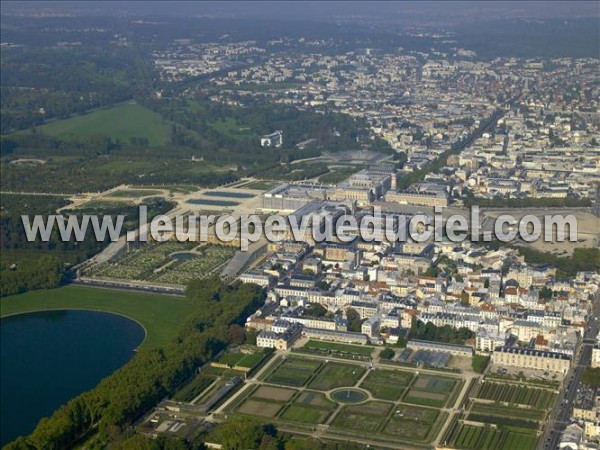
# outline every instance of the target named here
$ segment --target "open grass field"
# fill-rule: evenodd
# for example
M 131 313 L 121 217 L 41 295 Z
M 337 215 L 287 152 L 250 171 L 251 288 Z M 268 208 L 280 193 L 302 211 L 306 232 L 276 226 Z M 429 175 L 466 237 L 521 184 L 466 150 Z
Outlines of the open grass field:
M 256 196 L 253 194 L 242 192 L 219 191 L 211 191 L 203 193 L 203 195 L 208 197 L 227 198 L 232 198 L 243 199 L 252 198 Z
M 434 409 L 416 407 L 405 405 L 397 405 L 395 409 L 384 428 L 384 433 L 393 435 L 403 439 L 423 441 L 427 438 L 430 431 L 439 415 L 439 411 Z
M 324 366 L 310 383 L 309 387 L 311 388 L 325 391 L 341 387 L 350 386 L 354 386 L 364 373 L 365 369 L 356 365 L 344 364 L 333 362 L 328 362 Z
M 193 310 L 193 303 L 185 298 L 146 293 L 142 293 L 77 286 L 68 286 L 50 290 L 31 291 L 26 293 L 7 297 L 0 300 L 0 316 L 30 312 L 61 309 L 79 309 L 94 310 L 118 313 L 138 321 L 146 330 L 146 337 L 140 347 L 147 348 L 161 347 L 174 339 L 181 327 Z
M 225 364 L 231 367 L 234 367 L 245 355 L 241 353 L 225 353 L 219 358 L 218 363 Z
M 334 352 L 347 353 L 351 353 L 360 355 L 365 356 L 370 356 L 373 351 L 373 347 L 367 346 L 362 346 L 338 343 L 325 341 L 309 340 L 304 347 L 308 349 L 326 350 Z
M 157 114 L 133 102 L 128 102 L 108 108 L 99 109 L 87 114 L 50 122 L 37 128 L 41 132 L 53 136 L 64 138 L 71 136 L 105 135 L 115 139 L 120 139 L 126 141 L 131 137 L 146 138 L 151 145 L 162 145 L 166 143 L 169 137 L 170 125 Z
M 553 403 L 556 395 L 549 390 L 534 388 L 529 386 L 512 384 L 505 383 L 485 382 L 481 386 L 476 396 L 478 398 L 500 402 L 514 403 L 518 404 L 527 405 L 540 410 L 547 410 Z
M 107 195 L 110 197 L 129 197 L 133 198 L 150 196 L 154 196 L 162 194 L 162 191 L 149 189 L 121 189 L 111 193 Z
M 448 446 L 458 449 L 465 450 L 477 449 L 496 450 L 534 450 L 538 439 L 535 432 L 525 430 L 521 431 L 514 429 L 497 429 L 489 427 L 482 427 L 469 425 L 465 425 L 461 423 L 455 429 L 450 437 Z
M 253 368 L 258 364 L 265 358 L 265 354 L 261 352 L 245 355 L 242 359 L 237 362 L 237 367 Z
M 164 189 L 174 193 L 187 194 L 198 191 L 201 187 L 188 184 L 159 184 L 155 185 L 135 185 L 131 188 L 144 189 Z
M 376 402 L 372 401 L 358 405 L 345 406 L 337 415 L 333 421 L 332 426 L 335 428 L 339 428 L 352 431 L 363 430 L 365 434 L 369 434 L 380 431 L 392 406 L 394 406 L 388 403 Z
M 266 381 L 273 384 L 278 384 L 298 387 L 303 386 L 314 373 L 315 373 L 322 363 L 318 361 L 311 360 L 293 357 L 290 357 L 283 361 L 268 377 Z
M 248 184 L 240 185 L 235 188 L 257 190 L 266 191 L 271 190 L 282 183 L 278 181 L 255 181 Z
M 214 199 L 208 198 L 199 198 L 195 199 L 190 199 L 185 202 L 192 205 L 209 206 L 232 207 L 239 205 L 239 202 L 235 201 L 227 200 L 222 200 L 215 198 Z
M 389 370 L 376 369 L 376 370 L 371 371 L 361 385 L 361 387 L 369 391 L 375 397 L 385 400 L 398 400 L 410 383 L 413 377 L 412 373 L 408 372 Z

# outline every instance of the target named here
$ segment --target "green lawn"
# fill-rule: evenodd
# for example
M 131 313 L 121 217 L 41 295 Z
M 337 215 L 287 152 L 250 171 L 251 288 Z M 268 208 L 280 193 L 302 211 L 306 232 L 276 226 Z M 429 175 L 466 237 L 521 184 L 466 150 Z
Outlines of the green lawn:
M 267 191 L 279 186 L 282 183 L 278 181 L 255 181 L 248 184 L 241 184 L 240 186 L 236 186 L 236 188 L 243 189 L 247 189 Z
M 328 416 L 329 411 L 314 407 L 302 405 L 293 404 L 285 410 L 285 412 L 281 415 L 281 419 L 293 422 L 310 423 L 315 425 L 320 423 Z
M 78 115 L 67 119 L 53 121 L 36 128 L 46 134 L 63 138 L 70 136 L 105 135 L 127 141 L 131 137 L 138 137 L 147 138 L 151 145 L 164 145 L 168 139 L 170 131 L 170 125 L 157 114 L 133 102 L 127 102 L 113 107 L 100 109 L 84 115 Z
M 154 196 L 162 194 L 162 191 L 157 190 L 145 189 L 120 189 L 107 195 L 110 197 L 129 197 L 133 198 L 150 196 Z
M 307 381 L 318 369 L 323 364 L 319 361 L 290 357 L 277 366 L 275 370 L 269 374 L 266 381 L 269 383 L 285 385 L 298 387 L 304 385 Z
M 182 325 L 193 310 L 193 303 L 185 298 L 115 290 L 76 286 L 68 286 L 56 289 L 33 291 L 22 294 L 5 297 L 0 300 L 0 316 L 29 312 L 60 309 L 82 309 L 97 310 L 118 313 L 136 320 L 145 327 L 147 334 L 141 347 L 150 348 L 159 347 L 171 341 L 176 335 Z
M 405 389 L 410 383 L 413 377 L 413 374 L 409 372 L 386 370 L 377 369 L 370 372 L 363 383 L 360 386 L 372 393 L 375 397 L 386 400 L 398 400 Z
M 344 364 L 329 361 L 310 383 L 310 388 L 325 391 L 341 387 L 354 386 L 360 378 L 365 372 L 364 368 L 356 365 Z

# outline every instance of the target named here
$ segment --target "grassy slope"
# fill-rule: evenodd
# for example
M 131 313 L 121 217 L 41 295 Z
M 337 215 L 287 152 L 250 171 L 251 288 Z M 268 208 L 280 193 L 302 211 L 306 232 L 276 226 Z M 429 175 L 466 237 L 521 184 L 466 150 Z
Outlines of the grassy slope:
M 76 286 L 69 286 L 56 289 L 33 291 L 0 299 L 0 316 L 28 312 L 57 309 L 90 309 L 118 313 L 136 320 L 146 328 L 147 334 L 141 347 L 150 348 L 162 346 L 173 339 L 192 310 L 192 303 L 188 299 L 177 297 L 104 289 Z
M 81 136 L 100 134 L 107 135 L 114 139 L 118 138 L 126 141 L 131 137 L 144 137 L 148 139 L 151 145 L 163 145 L 169 137 L 170 125 L 155 113 L 133 102 L 129 102 L 111 107 L 97 110 L 85 115 L 72 117 L 68 119 L 53 121 L 39 127 L 37 129 L 49 135 L 65 138 L 70 135 Z

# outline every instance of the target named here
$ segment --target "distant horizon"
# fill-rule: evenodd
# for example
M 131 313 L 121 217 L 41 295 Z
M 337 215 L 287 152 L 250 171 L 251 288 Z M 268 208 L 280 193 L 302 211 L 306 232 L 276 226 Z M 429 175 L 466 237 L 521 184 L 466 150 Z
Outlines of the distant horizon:
M 263 19 L 267 20 L 376 22 L 389 24 L 436 25 L 450 25 L 498 19 L 571 19 L 600 17 L 600 2 L 592 1 L 472 1 L 326 1 L 322 2 L 306 1 L 238 1 L 224 2 L 208 1 L 191 2 L 175 1 L 171 2 L 117 1 L 22 1 L 8 0 L 1 3 L 2 14 L 24 14 L 34 9 L 41 13 L 51 12 L 78 15 L 161 16 L 210 17 L 220 19 Z

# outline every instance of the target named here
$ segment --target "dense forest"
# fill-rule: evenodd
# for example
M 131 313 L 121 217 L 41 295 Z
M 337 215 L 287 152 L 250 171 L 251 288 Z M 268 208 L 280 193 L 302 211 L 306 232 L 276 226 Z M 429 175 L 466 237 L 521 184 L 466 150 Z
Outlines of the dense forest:
M 128 364 L 100 382 L 97 387 L 74 398 L 49 417 L 41 420 L 32 434 L 18 439 L 6 447 L 10 450 L 21 449 L 61 449 L 73 447 L 77 441 L 85 437 L 90 439 L 90 443 L 100 446 L 110 443 L 117 443 L 124 439 L 132 423 L 149 409 L 166 396 L 174 393 L 181 384 L 190 377 L 197 368 L 212 358 L 228 345 L 227 331 L 231 323 L 242 323 L 245 318 L 260 306 L 263 301 L 263 293 L 260 287 L 250 284 L 226 285 L 216 279 L 193 282 L 188 286 L 187 295 L 196 305 L 195 312 L 183 326 L 176 340 L 165 348 L 139 351 Z
M 0 128 L 3 134 L 40 125 L 50 119 L 63 119 L 75 114 L 82 114 L 91 109 L 114 104 L 132 98 L 136 88 L 134 71 L 137 66 L 130 61 L 135 57 L 130 50 L 117 47 L 110 48 L 90 46 L 83 48 L 13 48 L 2 51 L 2 86 L 0 90 L 1 109 Z

